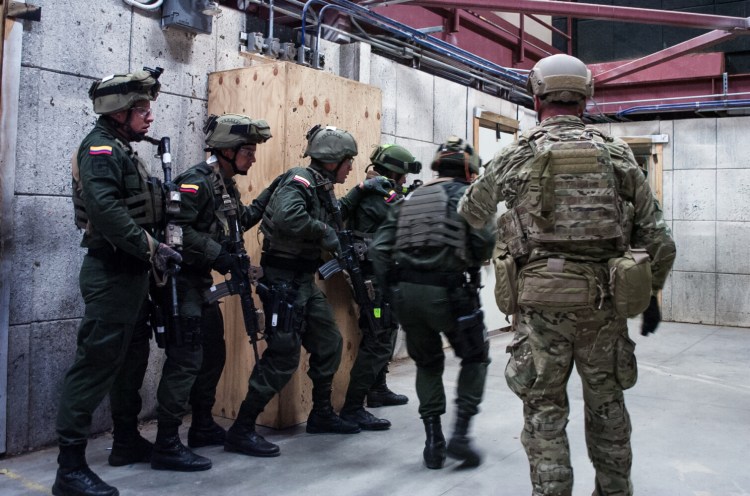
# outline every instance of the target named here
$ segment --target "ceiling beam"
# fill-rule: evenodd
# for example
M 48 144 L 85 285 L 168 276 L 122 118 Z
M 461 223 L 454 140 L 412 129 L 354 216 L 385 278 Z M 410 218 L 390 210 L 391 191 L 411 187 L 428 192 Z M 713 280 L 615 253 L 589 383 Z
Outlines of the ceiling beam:
M 592 19 L 631 22 L 647 24 L 655 24 L 710 29 L 748 29 L 750 25 L 749 19 L 745 18 L 643 8 L 620 7 L 616 6 L 565 2 L 549 0 L 412 0 L 407 2 L 399 2 L 403 5 L 410 5 L 427 7 L 458 8 L 456 9 L 494 11 L 567 16 Z

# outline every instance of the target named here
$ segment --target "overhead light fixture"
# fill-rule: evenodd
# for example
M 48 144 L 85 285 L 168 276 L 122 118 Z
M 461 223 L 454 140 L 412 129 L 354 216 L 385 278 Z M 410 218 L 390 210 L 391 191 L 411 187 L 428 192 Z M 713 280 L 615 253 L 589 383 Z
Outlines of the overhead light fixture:
M 218 2 L 209 0 L 203 0 L 205 1 L 199 2 L 201 13 L 205 15 L 216 16 L 222 12 L 219 6 Z

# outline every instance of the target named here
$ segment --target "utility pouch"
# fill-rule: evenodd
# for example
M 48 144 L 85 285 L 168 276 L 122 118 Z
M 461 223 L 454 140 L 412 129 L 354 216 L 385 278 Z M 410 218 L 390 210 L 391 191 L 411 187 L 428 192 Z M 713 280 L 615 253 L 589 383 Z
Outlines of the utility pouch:
M 631 250 L 622 257 L 609 259 L 608 264 L 610 277 L 609 284 L 610 293 L 612 297 L 614 309 L 617 315 L 626 318 L 632 318 L 644 312 L 650 303 L 652 274 L 649 254 L 642 250 Z
M 484 316 L 481 309 L 477 309 L 469 314 L 460 316 L 456 320 L 456 330 L 446 334 L 446 335 L 457 357 L 466 360 L 470 360 L 475 357 L 481 360 L 486 360 L 488 350 L 487 339 L 487 330 L 484 324 Z
M 589 264 L 579 264 L 559 258 L 549 258 L 540 260 L 530 263 L 522 268 L 519 273 L 518 286 L 518 305 L 549 310 L 574 311 L 585 309 L 593 309 L 596 304 L 597 296 L 602 290 L 598 287 L 595 271 Z
M 505 242 L 499 241 L 495 247 L 492 259 L 495 271 L 495 287 L 494 291 L 496 302 L 499 308 L 504 314 L 509 315 L 514 314 L 518 308 L 518 301 L 517 280 L 518 272 L 516 260 L 511 254 Z
M 502 214 L 497 221 L 498 239 L 502 242 L 507 245 L 507 248 L 514 258 L 519 258 L 528 255 L 529 248 L 525 233 L 523 231 L 522 224 L 516 208 L 511 208 Z

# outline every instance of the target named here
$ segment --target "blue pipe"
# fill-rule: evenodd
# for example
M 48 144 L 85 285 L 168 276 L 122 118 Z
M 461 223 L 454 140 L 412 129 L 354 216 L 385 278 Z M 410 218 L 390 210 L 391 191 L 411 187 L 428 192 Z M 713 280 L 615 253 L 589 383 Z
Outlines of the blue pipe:
M 621 117 L 632 114 L 650 112 L 665 111 L 696 110 L 717 110 L 725 108 L 750 107 L 750 99 L 741 99 L 737 100 L 708 101 L 696 102 L 692 102 L 658 105 L 649 105 L 637 106 L 617 112 L 615 117 Z

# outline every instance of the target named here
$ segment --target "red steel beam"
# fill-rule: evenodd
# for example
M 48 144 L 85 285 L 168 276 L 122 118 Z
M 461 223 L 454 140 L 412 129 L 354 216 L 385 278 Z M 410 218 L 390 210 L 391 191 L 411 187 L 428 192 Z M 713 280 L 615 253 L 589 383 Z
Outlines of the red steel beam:
M 734 31 L 715 30 L 662 50 L 594 75 L 595 84 L 599 85 L 605 83 L 668 61 L 696 51 L 702 48 L 708 47 L 731 39 L 737 36 L 738 33 Z
M 650 24 L 671 25 L 687 27 L 711 29 L 731 29 L 735 28 L 746 29 L 750 26 L 749 20 L 745 18 L 643 8 L 622 7 L 581 3 L 572 3 L 548 0 L 414 0 L 399 3 L 403 5 L 480 10 L 555 15 L 604 20 L 612 20 Z

